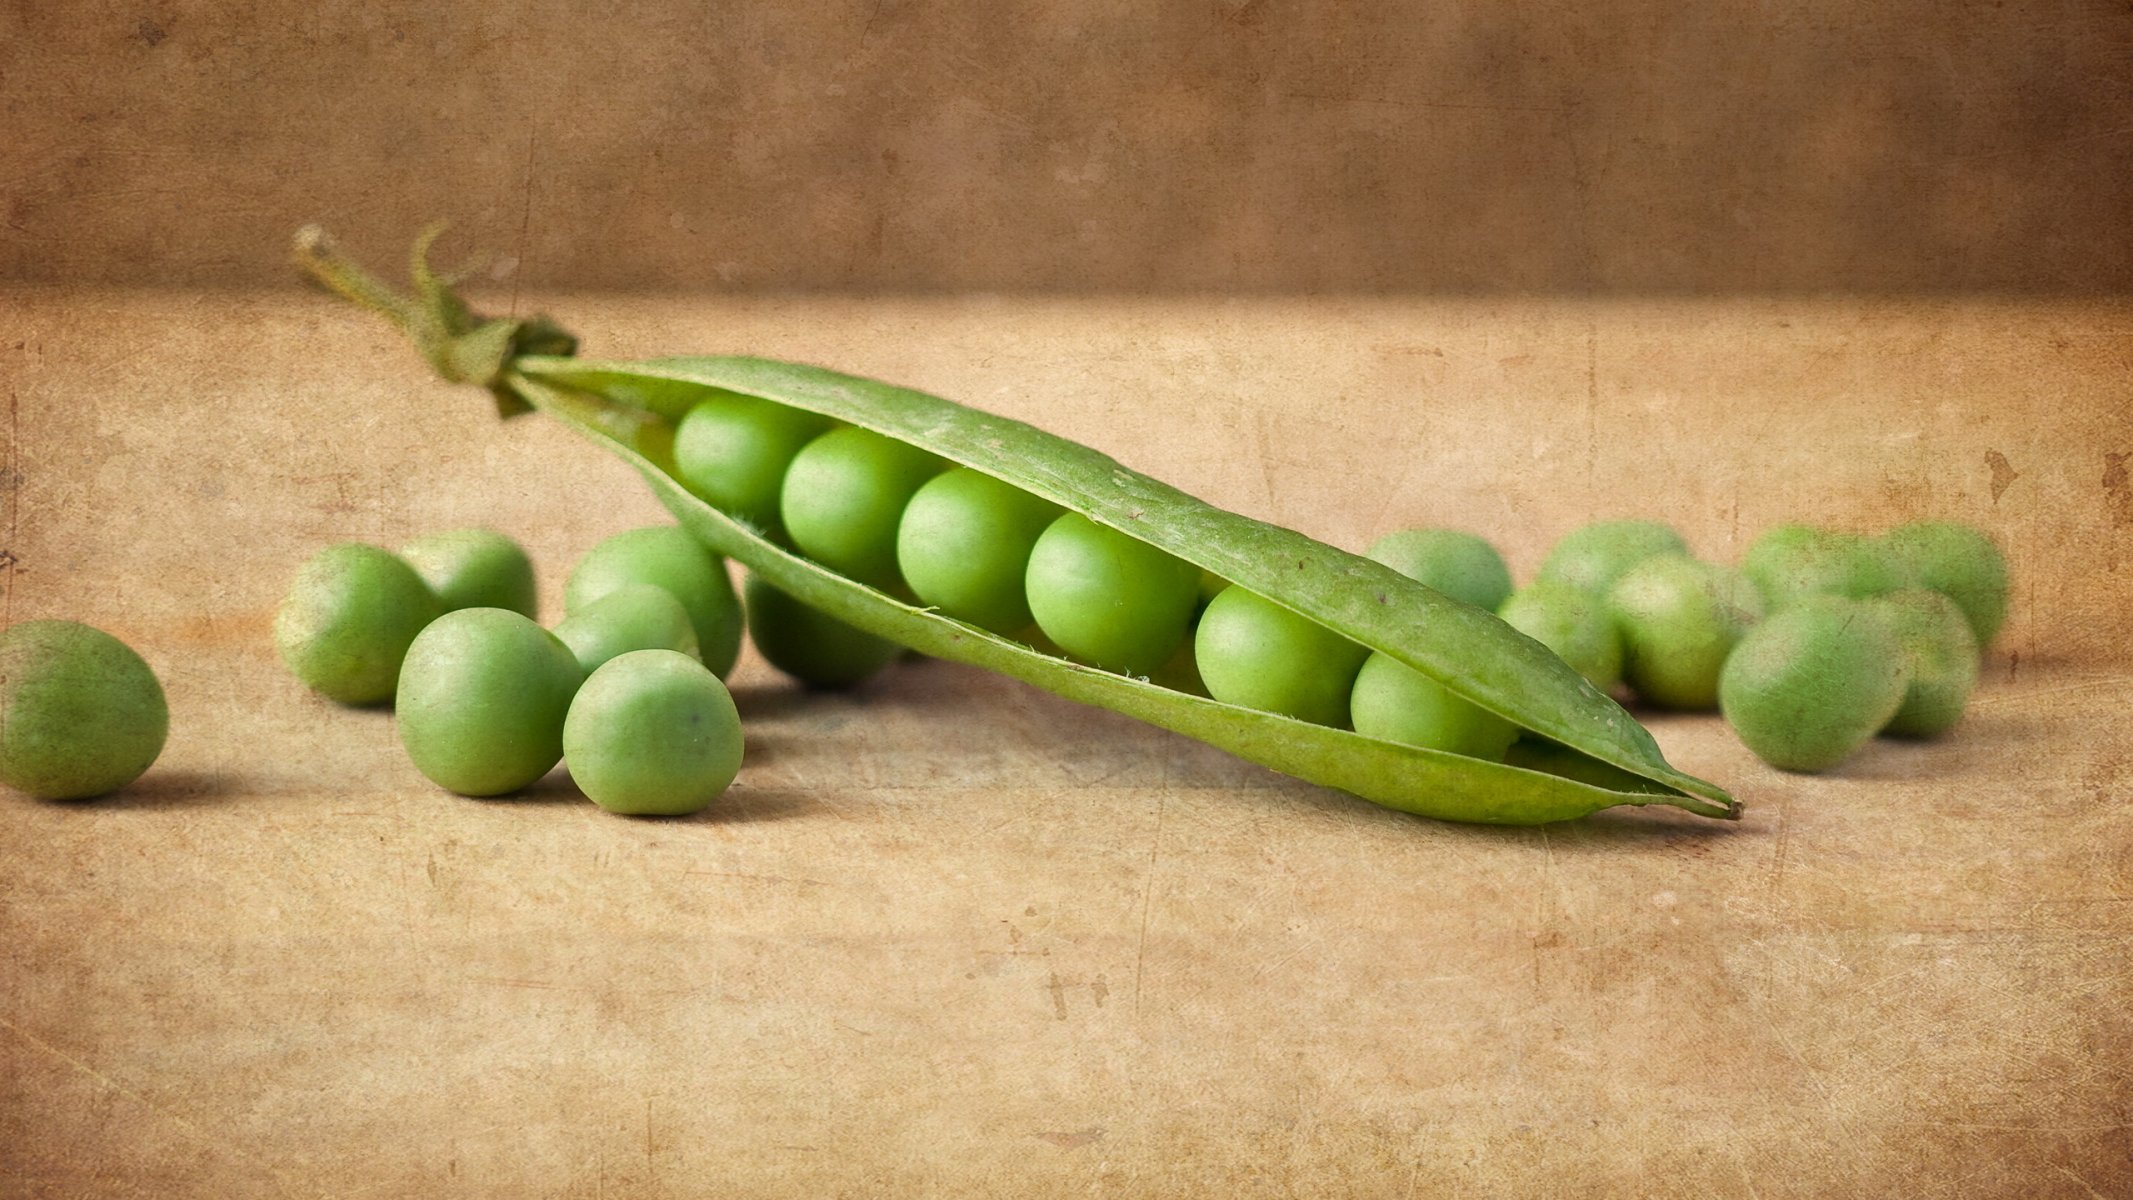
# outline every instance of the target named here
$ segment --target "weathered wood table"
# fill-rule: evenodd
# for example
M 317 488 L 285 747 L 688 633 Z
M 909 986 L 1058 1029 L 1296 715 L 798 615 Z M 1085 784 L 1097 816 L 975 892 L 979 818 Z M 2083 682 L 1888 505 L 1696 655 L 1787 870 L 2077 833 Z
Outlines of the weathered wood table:
M 750 655 L 733 680 L 748 731 L 748 764 L 722 806 L 682 822 L 617 819 L 578 799 L 561 773 L 523 798 L 475 802 L 439 793 L 406 764 L 386 713 L 343 711 L 306 694 L 274 660 L 269 616 L 297 563 L 324 544 L 492 523 L 533 550 L 551 619 L 570 563 L 604 533 L 663 516 L 623 466 L 538 417 L 499 425 L 480 393 L 438 385 L 383 324 L 309 295 L 0 293 L 0 381 L 6 392 L 5 616 L 72 616 L 126 637 L 162 674 L 173 706 L 169 748 L 137 787 L 97 803 L 55 806 L 0 792 L 0 1194 L 12 1196 L 2007 1196 L 2125 1196 L 2133 1186 L 2133 690 L 2125 653 L 2133 562 L 2133 304 L 896 299 L 725 301 L 547 297 L 598 354 L 736 350 L 816 361 L 931 389 L 1095 444 L 1212 500 L 1354 548 L 1401 524 L 1465 524 L 1499 541 L 1524 579 L 1556 534 L 1599 515 L 1659 515 L 1719 560 L 1785 519 L 1876 529 L 1919 514 L 1976 520 L 2005 540 L 2019 586 L 1967 721 L 1940 744 L 1878 743 L 1827 778 L 1765 769 L 1712 717 L 1650 717 L 1673 762 L 1733 787 L 1748 807 L 1738 826 L 1635 810 L 1534 831 L 1436 825 L 1284 779 L 1185 740 L 944 662 L 906 664 L 850 697 L 801 695 Z

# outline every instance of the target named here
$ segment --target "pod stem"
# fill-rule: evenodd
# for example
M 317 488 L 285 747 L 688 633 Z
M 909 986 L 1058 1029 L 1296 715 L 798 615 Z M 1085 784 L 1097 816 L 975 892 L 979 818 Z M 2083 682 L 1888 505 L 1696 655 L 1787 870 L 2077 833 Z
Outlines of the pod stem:
M 440 222 L 423 231 L 413 246 L 410 267 L 413 294 L 401 293 L 342 254 L 330 236 L 317 225 L 308 225 L 296 232 L 292 256 L 299 269 L 330 290 L 393 321 L 406 334 L 437 373 L 449 382 L 475 384 L 492 392 L 500 416 L 508 417 L 531 411 L 531 407 L 508 383 L 509 366 L 521 355 L 574 355 L 578 340 L 544 315 L 527 318 L 488 318 L 475 313 L 454 290 L 461 276 L 440 276 L 428 265 L 428 250 L 445 228 Z

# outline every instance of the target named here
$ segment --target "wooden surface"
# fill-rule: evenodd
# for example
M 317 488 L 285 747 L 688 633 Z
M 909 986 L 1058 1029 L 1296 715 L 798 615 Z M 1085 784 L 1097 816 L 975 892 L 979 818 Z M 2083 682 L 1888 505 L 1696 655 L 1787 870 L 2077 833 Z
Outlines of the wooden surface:
M 381 324 L 311 298 L 5 292 L 7 619 L 72 616 L 126 637 L 162 674 L 174 714 L 164 759 L 130 791 L 90 805 L 0 800 L 0 1195 L 123 1196 L 2116 1196 L 2133 1190 L 2133 734 L 2127 731 L 2131 306 L 1014 301 L 670 302 L 550 298 L 596 353 L 739 350 L 812 360 L 919 385 L 1090 441 L 1206 497 L 1352 547 L 1401 524 L 1462 523 L 1498 539 L 1523 579 L 1556 534 L 1596 516 L 1647 513 L 1676 521 L 1701 553 L 1731 561 L 1761 527 L 1793 518 L 1875 528 L 1918 513 L 1980 521 L 2009 546 L 2016 605 L 1967 721 L 1942 744 L 1877 744 L 1828 778 L 1760 767 L 1713 717 L 1651 718 L 1675 764 L 1732 786 L 1748 807 L 1738 826 L 1636 812 L 1532 831 L 1434 825 L 1289 781 L 1184 740 L 946 663 L 907 664 L 852 697 L 803 697 L 749 656 L 735 676 L 749 759 L 727 801 L 699 818 L 661 823 L 603 815 L 556 776 L 524 798 L 475 802 L 438 793 L 406 764 L 386 713 L 344 711 L 305 694 L 273 660 L 269 614 L 299 561 L 325 544 L 491 522 L 533 549 L 551 618 L 570 562 L 601 535 L 660 515 L 623 467 L 537 418 L 498 425 L 480 393 L 437 385 Z

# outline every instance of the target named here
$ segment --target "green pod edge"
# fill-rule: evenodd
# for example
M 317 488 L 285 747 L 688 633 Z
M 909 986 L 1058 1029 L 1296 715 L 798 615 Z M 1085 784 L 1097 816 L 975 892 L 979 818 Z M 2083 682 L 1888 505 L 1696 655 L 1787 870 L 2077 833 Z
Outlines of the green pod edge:
M 741 562 L 782 590 L 840 620 L 930 655 L 998 671 L 1073 701 L 1103 707 L 1210 744 L 1276 771 L 1399 810 L 1455 822 L 1531 825 L 1567 820 L 1619 805 L 1669 805 L 1710 818 L 1738 819 L 1741 806 L 1725 790 L 1667 765 L 1649 731 L 1540 644 L 1478 609 L 1451 600 L 1387 568 L 1289 530 L 1213 507 L 1077 442 L 921 392 L 821 368 L 752 357 L 708 356 L 607 363 L 570 357 L 575 342 L 543 318 L 509 321 L 477 318 L 426 265 L 427 233 L 413 256 L 416 296 L 401 297 L 340 256 L 321 232 L 309 228 L 297 236 L 297 263 L 329 287 L 394 319 L 445 379 L 487 387 L 504 417 L 534 409 L 562 422 L 631 465 L 677 521 L 715 551 Z M 781 548 L 688 492 L 671 471 L 671 431 L 689 407 L 715 388 L 819 413 L 914 445 L 1044 497 L 1267 597 L 1372 649 L 1385 652 L 1520 727 L 1578 752 L 1555 774 L 1389 742 L 1212 700 L 1054 657 L 859 584 Z

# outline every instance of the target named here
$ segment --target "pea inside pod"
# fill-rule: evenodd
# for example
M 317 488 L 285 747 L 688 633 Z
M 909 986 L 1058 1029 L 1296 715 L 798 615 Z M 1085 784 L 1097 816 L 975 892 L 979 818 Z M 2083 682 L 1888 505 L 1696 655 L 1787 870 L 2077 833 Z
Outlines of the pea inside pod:
M 1340 727 L 1349 726 L 1349 694 L 1369 652 L 1316 622 L 1234 585 L 1218 594 L 1201 615 L 1194 638 L 1194 661 L 1209 695 L 1217 700 L 1286 715 L 1316 724 Z
M 771 540 L 782 541 L 786 538 L 779 500 L 788 468 L 802 448 L 834 426 L 829 418 L 755 397 L 718 390 L 697 401 L 679 421 L 672 445 L 677 474 L 690 490 L 716 508 L 758 529 Z
M 688 357 L 629 362 L 587 362 L 567 356 L 573 341 L 548 321 L 477 318 L 417 261 L 417 296 L 403 299 L 341 257 L 322 235 L 310 230 L 299 238 L 299 262 L 330 287 L 389 314 L 412 332 L 443 376 L 486 387 L 506 416 L 529 408 L 559 419 L 630 464 L 691 533 L 810 607 L 866 632 L 922 652 L 1007 673 L 1070 699 L 1099 705 L 1209 742 L 1277 770 L 1412 812 L 1455 820 L 1526 823 L 1566 819 L 1616 804 L 1666 803 L 1714 817 L 1737 817 L 1738 805 L 1721 789 L 1668 766 L 1647 731 L 1552 654 L 1487 613 L 1456 602 L 1376 564 L 1283 529 L 1214 508 L 1087 447 L 922 393 L 819 368 L 748 357 Z M 1069 661 L 913 604 L 898 593 L 832 570 L 819 554 L 796 555 L 695 496 L 672 475 L 661 448 L 687 409 L 713 389 L 750 395 L 814 412 L 997 479 L 1065 508 L 1031 553 L 1029 601 L 1040 628 L 1083 662 Z M 1182 598 L 1175 627 L 1150 640 L 1160 652 L 1182 646 L 1204 573 L 1255 592 L 1370 650 L 1387 655 L 1518 728 L 1649 781 L 1657 792 L 1614 789 L 1558 773 L 1508 766 L 1211 701 L 1149 681 L 1070 644 L 1075 615 L 1048 625 L 1037 571 L 1047 537 L 1069 522 L 1085 522 L 1143 549 L 1122 552 L 1171 560 Z M 1168 654 L 1147 653 L 1139 667 L 1160 668 Z M 787 528 L 806 549 L 788 510 Z
M 1199 597 L 1200 575 L 1188 564 L 1154 546 L 1070 512 L 1051 523 L 1033 545 L 1025 575 L 1029 606 L 1041 631 L 1060 647 L 1082 660 L 1124 675 L 1145 676 L 1161 668 L 1184 642 Z
M 948 467 L 943 460 L 921 449 L 863 428 L 848 427 L 833 430 L 810 441 L 792 460 L 781 487 L 781 513 L 787 532 L 802 552 L 843 575 L 882 590 L 897 591 L 903 582 L 897 559 L 898 530 L 905 506 L 922 485 Z
M 961 467 L 938 475 L 917 490 L 902 513 L 897 534 L 897 559 L 903 576 L 918 599 L 950 616 L 1002 634 L 1015 634 L 1033 622 L 1026 589 L 1027 564 L 1037 540 L 1062 513 L 1058 505 L 977 471 Z

